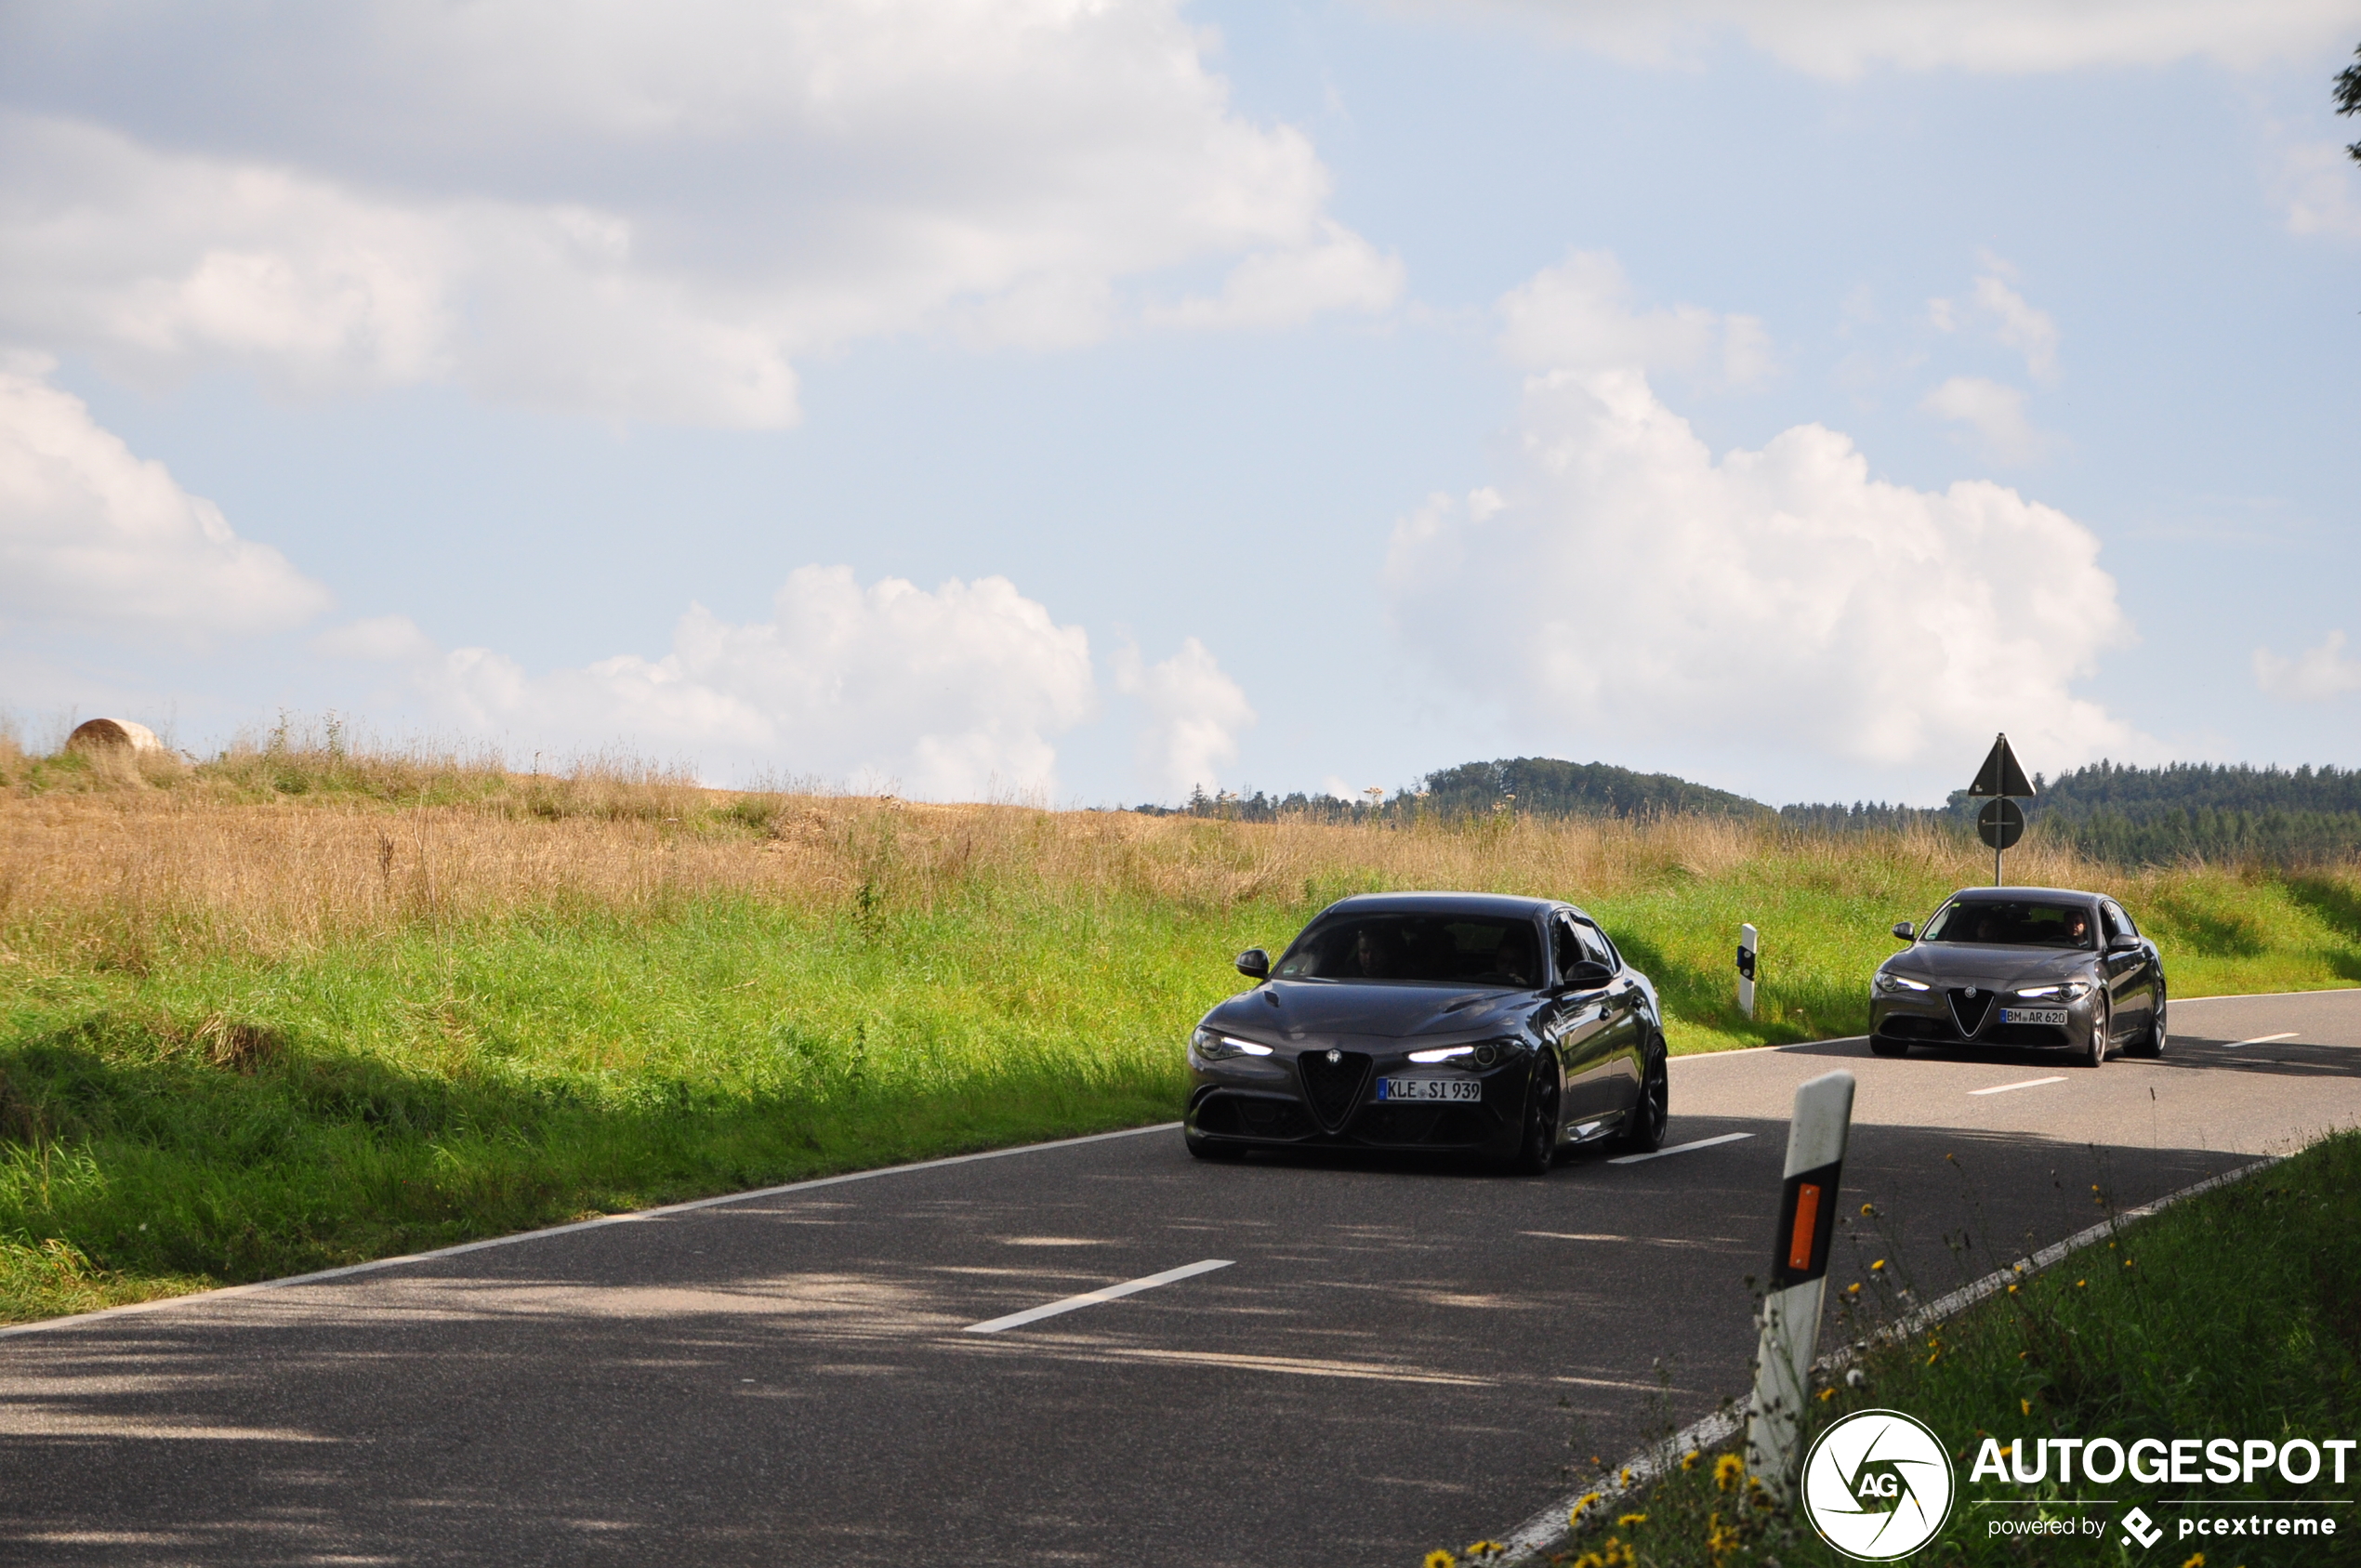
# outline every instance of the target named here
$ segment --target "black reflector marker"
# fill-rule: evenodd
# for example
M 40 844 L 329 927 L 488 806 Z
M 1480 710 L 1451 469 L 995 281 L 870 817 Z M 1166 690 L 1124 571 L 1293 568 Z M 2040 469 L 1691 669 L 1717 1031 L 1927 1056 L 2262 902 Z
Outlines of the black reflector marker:
M 1748 1468 L 1765 1486 L 1783 1498 L 1792 1498 L 1809 1369 L 1814 1360 L 1855 1084 L 1853 1074 L 1840 1070 L 1805 1082 L 1796 1091 L 1774 1245 L 1771 1290 L 1765 1298 L 1748 1431 Z

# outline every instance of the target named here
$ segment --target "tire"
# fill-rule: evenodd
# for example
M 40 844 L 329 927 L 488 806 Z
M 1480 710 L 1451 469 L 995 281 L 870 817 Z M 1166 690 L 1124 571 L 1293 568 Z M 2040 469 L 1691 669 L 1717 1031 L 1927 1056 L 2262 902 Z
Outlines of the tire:
M 1869 1044 L 1873 1054 L 1886 1058 L 1900 1058 L 1907 1055 L 1909 1048 L 1908 1042 L 1902 1040 L 1893 1040 L 1872 1034 Z
M 1639 1099 L 1627 1118 L 1627 1127 L 1617 1140 L 1619 1148 L 1628 1153 L 1654 1153 L 1662 1147 L 1669 1124 L 1669 1067 L 1666 1049 L 1660 1039 L 1646 1056 Z
M 2168 1039 L 2167 992 L 2164 982 L 2159 979 L 2154 990 L 2151 1021 L 2139 1043 L 2131 1048 L 2129 1054 L 2144 1059 L 2155 1059 L 2163 1056 Z
M 2095 1010 L 2090 1041 L 2075 1064 L 2081 1067 L 2097 1068 L 2103 1064 L 2106 1057 L 2112 1026 L 2112 1011 L 2110 999 L 2103 995 Z
M 1246 1150 L 1240 1146 L 1221 1143 L 1202 1138 L 1195 1134 L 1184 1132 L 1184 1140 L 1189 1153 L 1198 1159 L 1226 1163 L 1235 1163 L 1243 1159 Z
M 1559 1117 L 1560 1089 L 1553 1063 L 1546 1055 L 1528 1093 L 1523 1136 L 1515 1153 L 1504 1163 L 1503 1169 L 1511 1174 L 1532 1176 L 1546 1175 L 1555 1161 Z

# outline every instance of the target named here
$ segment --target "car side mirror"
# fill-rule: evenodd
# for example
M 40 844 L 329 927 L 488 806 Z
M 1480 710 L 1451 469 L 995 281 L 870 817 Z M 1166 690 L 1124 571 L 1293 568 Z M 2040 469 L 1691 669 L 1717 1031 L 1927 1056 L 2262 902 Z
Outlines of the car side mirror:
M 1896 940 L 1909 942 L 1917 940 L 1913 923 L 1906 919 L 1895 923 L 1892 928 L 1892 934 Z
M 2141 947 L 2140 938 L 2128 934 L 2119 934 L 2108 943 L 2108 951 L 2128 951 Z
M 1266 951 L 1259 948 L 1250 948 L 1238 955 L 1234 965 L 1239 973 L 1258 982 L 1268 980 L 1271 969 L 1271 960 Z
M 1612 969 L 1605 964 L 1593 960 L 1582 960 L 1570 965 L 1562 977 L 1559 988 L 1563 991 L 1578 991 L 1598 989 L 1608 984 L 1614 978 Z

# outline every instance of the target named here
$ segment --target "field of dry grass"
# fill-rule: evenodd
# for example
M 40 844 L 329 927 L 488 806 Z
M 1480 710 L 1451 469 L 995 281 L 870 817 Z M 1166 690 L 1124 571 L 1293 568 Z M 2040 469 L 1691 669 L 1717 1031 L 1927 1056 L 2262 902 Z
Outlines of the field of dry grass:
M 1721 820 L 1272 824 L 699 788 L 689 781 L 612 760 L 554 775 L 505 771 L 491 758 L 346 749 L 334 735 L 241 748 L 212 761 L 30 754 L 0 737 L 0 1317 L 313 1267 L 588 1213 L 901 1158 L 1168 1117 L 1178 1105 L 1180 1042 L 1199 1010 L 1238 984 L 1227 959 L 1249 943 L 1276 948 L 1317 908 L 1349 891 L 1454 887 L 1568 897 L 1592 910 L 1662 988 L 1677 1051 L 1853 1031 L 1888 926 L 1989 872 L 1979 852 L 1932 833 L 1812 837 Z M 2011 881 L 2106 886 L 2163 941 L 2180 993 L 2348 983 L 2361 977 L 2361 877 L 2196 866 L 2124 876 L 2035 843 L 2011 856 Z M 1735 1014 L 1729 958 L 1740 919 L 1763 928 L 1762 1005 L 1752 1021 Z

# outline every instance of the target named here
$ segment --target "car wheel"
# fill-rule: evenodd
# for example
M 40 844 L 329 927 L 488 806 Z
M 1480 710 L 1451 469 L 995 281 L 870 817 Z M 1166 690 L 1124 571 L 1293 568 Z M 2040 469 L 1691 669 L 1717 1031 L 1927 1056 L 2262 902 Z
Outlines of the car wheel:
M 2151 1022 L 2131 1054 L 2147 1060 L 2163 1056 L 2168 1037 L 2167 994 L 2164 982 L 2160 979 L 2154 989 Z
M 1661 1148 L 1669 1124 L 1669 1067 L 1666 1048 L 1660 1039 L 1647 1056 L 1640 1095 L 1627 1120 L 1627 1127 L 1618 1141 L 1623 1150 L 1632 1153 L 1653 1153 Z
M 1233 1163 L 1242 1160 L 1246 1152 L 1241 1146 L 1218 1142 L 1202 1138 L 1193 1133 L 1184 1133 L 1184 1141 L 1190 1153 L 1199 1159 Z
M 1907 1041 L 1872 1035 L 1869 1042 L 1872 1052 L 1877 1056 L 1890 1058 L 1900 1058 L 1907 1055 L 1909 1048 Z
M 1559 1119 L 1559 1083 L 1552 1064 L 1546 1054 L 1528 1094 L 1523 1135 L 1516 1152 L 1504 1167 L 1514 1175 L 1545 1175 L 1554 1163 Z
M 2105 1059 L 2112 1028 L 2111 1001 L 2103 995 L 2094 1011 L 2090 1040 L 2077 1065 L 2092 1068 L 2100 1067 Z

